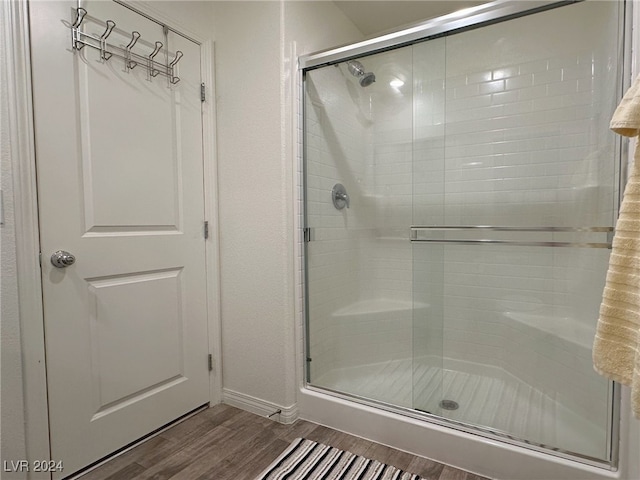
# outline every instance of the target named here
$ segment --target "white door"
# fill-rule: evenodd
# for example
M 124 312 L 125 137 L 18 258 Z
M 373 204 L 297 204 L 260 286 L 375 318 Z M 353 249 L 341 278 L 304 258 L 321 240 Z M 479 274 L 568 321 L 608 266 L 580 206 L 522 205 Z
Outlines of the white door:
M 171 63 L 178 50 L 183 53 L 175 72 L 181 81 L 172 85 L 164 74 L 150 75 L 144 61 L 128 69 L 123 58 L 101 59 L 101 50 L 85 46 L 80 52 L 72 49 L 70 26 L 76 18 L 77 1 L 33 1 L 30 7 L 38 184 L 52 460 L 63 460 L 65 469 L 54 478 L 67 476 L 207 402 L 209 389 L 204 222 L 200 49 L 199 45 L 116 3 L 101 1 L 81 2 L 87 13 L 80 27 L 86 33 L 101 37 L 109 19 L 116 24 L 106 41 L 105 55 L 130 43 L 133 30 L 141 35 L 131 51 L 148 59 L 159 40 L 164 45 L 154 60 Z M 76 258 L 74 265 L 56 269 L 49 258 L 58 250 L 68 251 Z

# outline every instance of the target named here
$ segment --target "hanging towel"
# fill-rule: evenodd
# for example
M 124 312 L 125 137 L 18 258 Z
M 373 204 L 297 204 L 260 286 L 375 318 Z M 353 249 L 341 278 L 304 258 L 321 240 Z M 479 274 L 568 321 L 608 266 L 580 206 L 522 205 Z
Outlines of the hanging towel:
M 635 417 L 640 419 L 640 145 L 634 153 L 634 161 L 625 191 L 616 227 L 593 349 L 593 357 L 594 367 L 597 372 L 615 381 L 632 387 L 632 409 Z M 613 115 L 610 126 L 618 134 L 630 137 L 637 137 L 640 133 L 640 75 L 627 92 Z

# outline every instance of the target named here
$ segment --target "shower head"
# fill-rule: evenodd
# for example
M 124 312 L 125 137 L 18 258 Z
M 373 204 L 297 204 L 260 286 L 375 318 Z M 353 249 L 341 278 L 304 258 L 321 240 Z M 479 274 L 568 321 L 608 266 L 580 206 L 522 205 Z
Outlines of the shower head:
M 369 73 L 366 73 L 360 77 L 359 82 L 362 87 L 366 87 L 370 85 L 375 82 L 375 74 L 371 72 L 367 72 Z
M 365 72 L 364 66 L 356 60 L 351 60 L 347 62 L 347 66 L 350 73 L 358 79 L 361 86 L 366 87 L 370 85 L 375 82 L 375 74 L 371 72 Z

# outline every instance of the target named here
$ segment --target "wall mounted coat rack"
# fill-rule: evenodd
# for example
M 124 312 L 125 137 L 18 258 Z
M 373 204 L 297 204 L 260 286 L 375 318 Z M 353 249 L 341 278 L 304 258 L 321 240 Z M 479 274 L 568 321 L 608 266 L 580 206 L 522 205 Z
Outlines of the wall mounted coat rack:
M 106 42 L 116 25 L 112 20 L 107 20 L 105 32 L 100 37 L 79 30 L 87 11 L 80 6 L 77 10 L 77 17 L 71 26 L 72 32 L 72 48 L 79 51 L 86 46 L 99 50 L 101 59 L 107 61 L 114 56 L 123 59 L 127 71 L 139 65 L 146 68 L 149 74 L 149 78 L 155 77 L 159 74 L 167 77 L 170 84 L 177 84 L 181 79 L 175 74 L 176 66 L 184 54 L 177 50 L 171 63 L 166 56 L 165 63 L 154 60 L 164 45 L 161 41 L 156 41 L 152 52 L 146 56 L 133 52 L 132 49 L 141 37 L 140 32 L 132 31 L 130 42 L 124 47 L 117 47 Z

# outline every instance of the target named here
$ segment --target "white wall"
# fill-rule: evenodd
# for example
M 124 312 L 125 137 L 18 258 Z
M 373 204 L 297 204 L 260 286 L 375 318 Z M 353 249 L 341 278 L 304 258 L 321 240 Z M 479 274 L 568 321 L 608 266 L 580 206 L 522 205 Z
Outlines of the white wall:
M 218 156 L 220 224 L 221 289 L 224 388 L 287 406 L 294 402 L 291 393 L 286 387 L 286 321 L 289 316 L 287 309 L 286 237 L 285 232 L 283 177 L 281 153 L 281 99 L 280 4 L 273 2 L 225 2 L 214 4 L 214 25 L 215 37 Z M 274 375 L 270 368 L 282 373 Z
M 1 340 L 0 357 L 0 455 L 1 459 L 26 459 L 26 448 L 23 403 L 21 343 L 20 335 L 18 289 L 16 273 L 16 245 L 13 188 L 13 172 L 12 159 L 16 152 L 12 147 L 12 132 L 9 125 L 9 76 L 11 72 L 5 65 L 10 65 L 11 57 L 11 30 L 3 28 L 3 33 L 0 39 L 0 71 L 2 75 L 0 79 L 0 116 L 2 120 L 0 132 L 0 185 L 4 202 L 4 225 L 0 226 L 0 336 Z
M 281 407 L 289 407 L 296 402 L 295 315 L 294 227 L 294 127 L 292 123 L 296 55 L 360 39 L 361 35 L 331 2 L 270 2 L 215 2 L 213 20 L 215 38 L 220 226 L 221 290 L 224 398 L 253 398 Z

